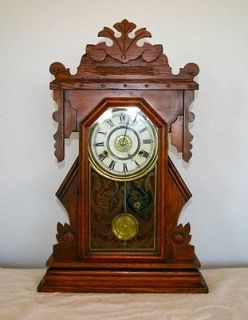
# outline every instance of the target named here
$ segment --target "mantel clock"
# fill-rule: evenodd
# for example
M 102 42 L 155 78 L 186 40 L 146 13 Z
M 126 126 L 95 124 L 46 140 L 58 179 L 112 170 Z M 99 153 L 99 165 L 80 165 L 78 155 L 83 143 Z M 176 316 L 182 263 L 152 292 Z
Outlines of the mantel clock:
M 117 37 L 112 29 L 105 27 L 98 36 L 111 38 L 112 46 L 107 46 L 105 42 L 87 45 L 86 52 L 82 57 L 77 73 L 73 76 L 60 62 L 53 63 L 49 69 L 55 78 L 50 84 L 58 109 L 54 114 L 54 120 L 59 124 L 55 136 L 55 155 L 60 162 L 64 157 L 64 141 L 73 132 L 79 132 L 79 155 L 56 194 L 69 214 L 69 224 L 58 223 L 57 230 L 58 243 L 54 245 L 53 252 L 47 263 L 48 269 L 38 288 L 39 291 L 54 292 L 194 292 L 203 293 L 209 291 L 199 270 L 200 264 L 191 245 L 190 225 L 177 224 L 180 211 L 191 195 L 168 155 L 168 134 L 171 142 L 186 162 L 191 158 L 192 138 L 187 125 L 195 118 L 189 108 L 198 85 L 193 79 L 199 72 L 198 65 L 191 63 L 184 66 L 177 75 L 172 74 L 167 58 L 163 53 L 162 46 L 145 43 L 141 46 L 137 46 L 137 41 L 152 36 L 145 28 L 136 30 L 134 36 L 130 38 L 130 33 L 137 27 L 134 23 L 125 20 L 113 26 L 121 35 Z

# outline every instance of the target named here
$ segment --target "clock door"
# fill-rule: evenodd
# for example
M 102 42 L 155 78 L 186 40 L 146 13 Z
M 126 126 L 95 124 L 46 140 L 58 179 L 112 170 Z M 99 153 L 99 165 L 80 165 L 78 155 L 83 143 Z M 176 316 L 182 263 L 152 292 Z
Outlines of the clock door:
M 164 186 L 160 178 L 167 161 L 161 161 L 166 155 L 166 149 L 165 126 L 154 115 L 150 106 L 139 101 L 128 99 L 117 100 L 109 99 L 96 109 L 82 125 L 81 144 L 81 156 L 84 163 L 81 178 L 83 202 L 81 203 L 82 229 L 85 235 L 82 239 L 83 254 L 93 257 L 106 255 L 136 256 L 160 256 L 163 252 L 160 247 L 162 234 L 160 228 L 161 223 L 165 217 L 159 202 Z

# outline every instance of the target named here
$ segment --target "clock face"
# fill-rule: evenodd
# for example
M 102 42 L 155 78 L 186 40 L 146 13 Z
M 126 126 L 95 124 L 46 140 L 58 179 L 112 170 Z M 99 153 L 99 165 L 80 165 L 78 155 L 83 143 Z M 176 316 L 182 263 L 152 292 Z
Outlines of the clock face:
M 131 105 L 126 107 L 116 107 L 107 109 L 93 124 L 90 128 L 89 151 L 89 159 L 93 167 L 97 172 L 106 177 L 115 180 L 121 180 L 125 181 L 140 177 L 150 171 L 155 165 L 157 158 L 157 148 L 158 142 L 157 133 L 157 129 L 142 111 L 137 107 Z

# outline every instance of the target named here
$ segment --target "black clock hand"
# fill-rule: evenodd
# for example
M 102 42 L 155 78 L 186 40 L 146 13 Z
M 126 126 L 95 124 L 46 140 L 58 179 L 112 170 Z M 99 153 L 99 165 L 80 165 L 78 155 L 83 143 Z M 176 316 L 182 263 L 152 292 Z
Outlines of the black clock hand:
M 130 119 L 128 119 L 128 120 L 125 127 L 124 139 L 125 139 L 128 127 L 128 126 Z
M 133 158 L 131 154 L 129 152 L 128 154 L 129 160 L 130 158 L 133 162 Z

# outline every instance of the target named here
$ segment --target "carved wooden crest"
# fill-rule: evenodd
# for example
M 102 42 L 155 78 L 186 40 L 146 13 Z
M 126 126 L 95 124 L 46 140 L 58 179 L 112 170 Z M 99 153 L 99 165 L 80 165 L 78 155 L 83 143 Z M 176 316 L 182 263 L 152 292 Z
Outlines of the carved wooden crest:
M 108 46 L 105 42 L 101 42 L 95 45 L 91 44 L 86 46 L 86 54 L 82 56 L 81 62 L 75 75 L 71 75 L 69 69 L 59 62 L 53 63 L 50 67 L 50 72 L 55 76 L 55 80 L 51 82 L 51 89 L 70 89 L 74 88 L 83 89 L 129 89 L 128 81 L 132 81 L 132 89 L 139 88 L 141 82 L 148 84 L 144 89 L 198 89 L 198 84 L 192 80 L 199 73 L 199 69 L 197 65 L 193 63 L 189 63 L 179 70 L 179 74 L 173 74 L 169 65 L 167 57 L 163 52 L 163 45 L 153 45 L 145 42 L 141 47 L 137 43 L 138 41 L 151 36 L 150 32 L 143 28 L 137 30 L 134 37 L 130 37 L 131 32 L 136 28 L 135 24 L 125 19 L 123 21 L 114 25 L 114 28 L 121 34 L 118 37 L 113 30 L 106 26 L 97 36 L 109 38 L 112 42 L 112 46 Z M 119 81 L 126 81 L 126 87 Z M 89 80 L 92 82 L 90 85 Z
M 146 43 L 141 47 L 136 44 L 140 39 L 151 37 L 151 33 L 144 28 L 139 29 L 135 32 L 135 36 L 133 38 L 129 37 L 130 33 L 136 28 L 135 24 L 125 19 L 122 22 L 114 24 L 114 28 L 121 34 L 120 37 L 117 37 L 112 29 L 106 27 L 101 31 L 98 34 L 99 37 L 105 37 L 111 39 L 113 43 L 112 46 L 107 46 L 106 42 L 102 42 L 96 45 L 87 45 L 86 50 L 87 55 L 95 61 L 99 62 L 104 60 L 107 55 L 121 62 L 122 63 L 126 63 L 130 60 L 136 59 L 141 55 L 145 62 L 150 62 L 156 60 L 162 52 L 162 45 L 153 45 Z

